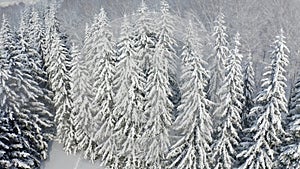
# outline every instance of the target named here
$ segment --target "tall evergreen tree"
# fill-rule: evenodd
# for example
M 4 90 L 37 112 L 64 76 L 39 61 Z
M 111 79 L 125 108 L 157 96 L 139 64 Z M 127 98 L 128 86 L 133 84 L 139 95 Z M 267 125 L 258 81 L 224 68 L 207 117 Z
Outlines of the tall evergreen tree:
M 159 28 L 157 32 L 158 34 L 158 40 L 163 44 L 164 48 L 163 56 L 161 57 L 166 57 L 168 60 L 168 65 L 166 65 L 168 70 L 167 79 L 168 79 L 171 86 L 171 90 L 172 94 L 171 93 L 170 98 L 173 103 L 173 104 L 177 106 L 178 103 L 180 98 L 179 93 L 178 80 L 177 76 L 178 72 L 178 68 L 177 64 L 179 59 L 174 48 L 177 46 L 177 42 L 174 38 L 175 22 L 175 18 L 170 12 L 170 8 L 168 3 L 164 0 L 162 0 L 161 3 L 161 16 L 159 17 L 157 22 L 159 26 Z M 176 107 L 174 106 L 174 111 L 176 111 Z
M 71 109 L 72 109 L 72 101 L 70 95 L 70 73 L 67 68 L 70 63 L 68 62 L 67 57 L 70 54 L 68 49 L 60 38 L 59 33 L 54 33 L 54 38 L 51 45 L 51 49 L 49 55 L 52 60 L 49 60 L 49 64 L 46 69 L 49 77 L 49 82 L 51 89 L 54 93 L 53 99 L 55 111 L 55 118 L 54 118 L 56 125 L 57 129 L 56 133 L 57 139 L 59 142 L 63 143 L 64 149 L 66 152 L 71 153 L 75 151 L 76 145 L 76 141 L 74 131 L 74 121 Z
M 155 47 L 155 52 L 151 59 L 149 58 L 148 76 L 146 82 L 145 107 L 145 113 L 148 118 L 145 127 L 141 140 L 142 144 L 142 147 L 148 147 L 143 150 L 144 152 L 144 160 L 147 167 L 159 169 L 164 168 L 165 153 L 170 145 L 169 136 L 168 130 L 172 122 L 172 116 L 173 104 L 169 98 L 171 94 L 172 94 L 168 77 L 169 60 L 166 56 L 166 52 L 165 44 L 162 37 L 157 43 Z
M 33 163 L 29 153 L 26 150 L 24 153 L 24 145 L 19 138 L 20 138 L 18 131 L 15 126 L 16 120 L 16 115 L 20 110 L 20 106 L 18 102 L 19 96 L 14 90 L 11 84 L 12 80 L 16 81 L 16 78 L 13 77 L 7 55 L 2 53 L 0 60 L 1 71 L 0 72 L 0 81 L 1 85 L 0 89 L 1 105 L 0 110 L 1 108 L 0 119 L 1 124 L 0 131 L 0 168 L 28 168 L 32 167 L 27 162 Z M 1 34 L 1 45 L 3 44 L 5 35 Z M 21 153 L 24 158 L 19 158 Z M 1 46 L 1 53 L 4 46 Z M 4 25 L 9 26 L 8 22 Z M 6 22 L 6 20 L 3 21 Z
M 191 168 L 200 168 L 207 169 L 211 168 L 209 154 L 211 150 L 210 145 L 212 139 L 211 135 L 212 131 L 212 124 L 210 115 L 208 109 L 211 103 L 207 98 L 205 87 L 207 84 L 208 73 L 202 65 L 206 63 L 202 59 L 201 53 L 196 53 L 201 47 L 195 45 L 195 37 L 192 26 L 190 22 L 186 39 L 185 45 L 181 56 L 183 64 L 183 73 L 181 77 L 182 85 L 181 84 L 182 98 L 178 108 L 180 113 L 175 122 L 174 123 L 174 128 L 180 132 L 180 138 L 172 147 L 167 157 L 171 162 L 167 168 L 176 168 L 180 169 Z
M 225 71 L 226 69 L 226 74 L 223 85 L 220 91 L 221 101 L 221 105 L 216 109 L 216 113 L 221 115 L 220 121 L 220 125 L 216 131 L 217 139 L 213 146 L 213 150 L 214 168 L 218 169 L 220 168 L 224 168 L 228 169 L 233 167 L 235 162 L 235 157 L 237 153 L 237 147 L 240 140 L 239 133 L 241 130 L 241 116 L 242 114 L 244 97 L 243 96 L 243 81 L 241 64 L 242 56 L 239 51 L 240 43 L 240 37 L 238 32 L 234 38 L 234 47 L 226 60 L 226 64 Z
M 64 31 L 62 31 L 61 25 L 59 20 L 57 17 L 57 12 L 59 5 L 59 3 L 55 0 L 53 0 L 49 7 L 48 6 L 48 10 L 46 10 L 44 19 L 45 27 L 45 46 L 43 47 L 44 53 L 44 57 L 45 67 L 48 67 L 50 63 L 52 58 L 50 53 L 52 49 L 52 43 L 54 43 L 54 41 L 57 35 L 59 36 L 59 38 L 64 45 L 69 51 L 69 44 L 68 37 Z M 66 60 L 71 61 L 70 55 L 66 55 Z M 71 67 L 67 66 L 68 70 L 70 70 L 70 68 Z
M 252 64 L 252 59 L 251 52 L 249 52 L 249 54 L 248 59 L 243 71 L 243 94 L 245 99 L 244 101 L 244 105 L 242 117 L 242 126 L 243 128 L 247 128 L 250 127 L 252 122 L 253 118 L 249 117 L 249 113 L 251 109 L 254 105 L 254 99 L 253 101 L 254 93 L 255 82 L 254 79 L 254 72 Z
M 90 69 L 91 81 L 94 95 L 93 102 L 94 116 L 93 114 L 92 129 L 93 129 L 92 134 L 93 139 L 96 141 L 97 145 L 93 158 L 100 158 L 104 166 L 113 166 L 118 163 L 115 159 L 115 155 L 117 150 L 117 146 L 113 135 L 113 131 L 115 123 L 115 116 L 113 110 L 113 98 L 114 94 L 113 89 L 113 79 L 115 75 L 115 67 L 114 63 L 116 58 L 114 43 L 112 39 L 112 34 L 111 30 L 105 10 L 102 7 L 100 12 L 95 18 L 95 20 L 91 28 L 90 35 L 91 39 L 86 42 L 90 43 L 86 50 L 87 56 L 87 64 L 91 65 Z
M 168 75 L 170 80 L 175 81 L 175 77 L 177 73 L 177 62 L 178 56 L 177 58 L 176 52 L 174 48 L 175 47 L 177 46 L 177 43 L 175 39 L 174 40 L 175 19 L 170 12 L 170 8 L 168 3 L 164 0 L 162 0 L 161 3 L 161 15 L 159 18 L 158 22 L 159 28 L 157 34 L 158 32 L 158 38 L 164 46 L 165 50 L 164 55 L 168 60 L 169 69 L 168 67 L 169 74 Z
M 220 98 L 220 93 L 219 91 L 224 80 L 225 76 L 224 71 L 225 73 L 225 61 L 227 58 L 229 51 L 228 46 L 228 42 L 227 40 L 228 36 L 226 33 L 226 28 L 224 18 L 224 16 L 221 12 L 216 18 L 215 22 L 214 31 L 211 37 L 215 40 L 213 44 L 213 52 L 210 59 L 212 60 L 212 66 L 210 69 L 211 74 L 210 77 L 209 84 L 208 95 L 211 100 L 217 104 L 221 101 Z M 220 116 L 220 113 L 215 116 Z
M 250 143 L 247 143 L 248 147 L 245 147 L 245 150 L 241 152 L 238 156 L 243 163 L 240 166 L 240 168 L 265 168 L 270 169 L 274 167 L 276 156 L 278 154 L 279 148 L 286 133 L 282 126 L 282 115 L 287 113 L 287 101 L 284 88 L 286 87 L 285 67 L 288 65 L 288 56 L 289 50 L 286 45 L 285 38 L 282 30 L 280 34 L 276 39 L 273 44 L 273 49 L 271 57 L 271 64 L 266 68 L 267 70 L 264 74 L 265 77 L 262 81 L 262 86 L 263 90 L 259 93 L 256 99 L 256 105 L 250 110 L 250 115 L 256 115 L 257 118 L 254 125 L 248 129 L 251 134 L 252 132 L 252 139 Z
M 71 77 L 71 97 L 73 102 L 72 111 L 73 116 L 74 120 L 74 126 L 76 141 L 78 143 L 77 147 L 77 151 L 83 151 L 84 155 L 84 158 L 89 158 L 92 152 L 92 148 L 90 142 L 93 140 L 90 136 L 91 129 L 90 124 L 92 117 L 91 102 L 92 102 L 90 94 L 90 90 L 91 87 L 88 81 L 89 74 L 88 69 L 85 64 L 85 59 L 79 50 L 78 47 L 73 45 L 71 52 L 72 58 L 73 58 L 72 62 Z
M 42 95 L 41 89 L 35 80 L 32 73 L 32 67 L 35 67 L 35 63 L 33 59 L 36 55 L 35 51 L 30 48 L 27 42 L 26 32 L 23 23 L 21 26 L 14 44 L 13 47 L 9 48 L 10 52 L 2 56 L 2 61 L 3 75 L 8 71 L 6 78 L 7 82 L 5 84 L 2 80 L 2 86 L 6 91 L 2 94 L 3 99 L 1 111 L 1 114 L 3 118 L 3 127 L 1 131 L 4 139 L 4 153 L 3 155 L 4 163 L 0 162 L 3 168 L 39 168 L 42 160 L 46 159 L 48 152 L 48 142 L 50 138 L 46 138 L 52 134 L 47 135 L 43 129 L 46 127 L 52 128 L 51 120 L 47 119 L 52 116 L 45 107 L 45 105 L 38 100 L 38 96 Z M 46 115 L 45 119 L 40 115 Z M 8 42 L 5 38 L 3 42 Z M 6 147 L 8 142 L 10 147 Z M 8 36 L 0 36 L 3 37 L 8 38 Z M 8 49 L 2 48 L 3 51 Z
M 3 15 L 2 22 L 2 26 L 0 32 L 0 43 L 1 55 L 6 55 L 7 58 L 13 49 L 15 41 L 13 33 L 10 25 L 8 21 L 8 20 L 4 14 Z
M 29 22 L 29 44 L 39 53 L 41 58 L 44 59 L 46 52 L 46 37 L 45 26 L 42 25 L 44 24 L 43 22 L 39 15 L 38 11 L 34 8 L 33 7 L 31 14 L 31 16 Z
M 289 133 L 291 136 L 291 138 L 285 142 L 285 146 L 282 147 L 281 150 L 282 151 L 279 158 L 279 163 L 280 167 L 282 167 L 290 169 L 295 168 L 299 168 L 300 166 L 300 161 L 299 163 L 300 156 L 298 152 L 300 151 L 299 138 L 300 138 L 299 131 L 300 118 L 299 113 L 300 93 L 300 76 L 298 76 L 298 77 L 295 84 L 294 85 L 294 92 L 291 98 L 289 113 L 287 117 L 287 124 L 286 128 Z
M 134 44 L 132 32 L 133 31 L 128 19 L 125 15 L 124 20 L 121 29 L 121 33 L 117 47 L 118 49 L 118 61 L 116 67 L 116 77 L 114 81 L 114 85 L 116 90 L 114 112 L 118 118 L 116 121 L 115 132 L 116 137 L 118 145 L 120 145 L 118 155 L 121 160 L 122 168 L 134 169 L 140 168 L 141 162 L 141 158 L 139 158 L 140 149 L 139 145 L 138 140 L 141 134 L 141 130 L 145 122 L 145 118 L 143 113 L 144 99 L 144 77 L 143 70 L 139 66 L 140 60 L 134 50 Z
M 150 59 L 153 57 L 155 49 L 155 44 L 156 46 L 157 40 L 154 25 L 154 20 L 151 18 L 150 13 L 147 6 L 143 0 L 137 12 L 138 17 L 134 26 L 135 34 L 134 32 L 135 38 L 134 37 L 135 43 L 135 51 L 137 51 L 137 54 L 142 61 L 141 60 L 141 65 L 140 65 L 144 72 L 147 77 L 148 75 L 150 64 Z
M 30 118 L 38 125 L 38 131 L 42 136 L 40 138 L 44 145 L 46 150 L 43 153 L 44 158 L 46 158 L 48 153 L 47 150 L 48 145 L 48 141 L 52 140 L 53 138 L 54 125 L 53 120 L 53 115 L 50 111 L 52 110 L 52 106 L 50 96 L 49 98 L 50 92 L 46 87 L 47 80 L 46 77 L 46 73 L 43 66 L 41 57 L 39 53 L 30 45 L 29 32 L 25 30 L 27 29 L 27 24 L 21 24 L 20 27 L 16 49 L 12 54 L 13 61 L 21 62 L 24 66 L 18 68 L 23 70 L 23 72 L 28 75 L 28 80 L 31 81 L 31 87 L 27 86 L 36 96 L 35 100 L 31 100 L 28 107 L 32 115 Z M 37 88 L 34 90 L 33 88 Z M 23 83 L 26 84 L 26 82 Z

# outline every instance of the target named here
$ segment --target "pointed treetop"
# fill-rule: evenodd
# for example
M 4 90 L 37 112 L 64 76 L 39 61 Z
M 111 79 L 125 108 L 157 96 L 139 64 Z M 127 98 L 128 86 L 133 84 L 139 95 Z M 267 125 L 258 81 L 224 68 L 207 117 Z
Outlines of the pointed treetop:
M 215 21 L 213 22 L 220 24 L 224 24 L 225 23 L 224 18 L 225 16 L 221 11 L 217 16 Z
M 130 34 L 130 30 L 131 32 L 130 27 L 130 22 L 128 16 L 125 14 L 124 13 L 123 21 L 121 25 L 121 31 L 122 29 L 121 34 L 122 35 L 123 34 L 127 35 Z M 121 40 L 123 37 L 120 37 Z
M 28 29 L 27 25 L 26 21 L 27 22 L 25 17 L 23 16 L 25 15 L 21 15 L 20 26 L 19 27 L 19 31 L 24 37 L 24 34 L 27 30 Z
M 7 18 L 5 13 L 3 13 L 2 18 L 3 23 L 5 21 L 7 21 Z
M 4 32 L 2 31 L 5 31 L 6 28 L 9 28 L 10 30 L 10 25 L 8 20 L 5 14 L 3 14 L 2 19 L 2 23 L 1 27 L 2 25 L 1 30 L 3 35 Z
M 101 7 L 100 12 L 98 15 L 97 23 L 98 21 L 100 24 L 104 22 L 106 22 L 104 23 L 108 22 L 108 20 L 107 13 L 103 7 Z
M 193 25 L 191 20 L 190 18 L 188 25 L 187 32 L 188 32 L 188 36 L 189 38 L 192 34 L 193 29 Z
M 170 9 L 170 7 L 167 1 L 165 0 L 161 0 L 161 12 L 164 13 L 168 13 Z
M 281 53 L 280 57 L 283 57 L 281 58 L 285 60 L 283 61 L 285 61 L 287 60 L 283 58 L 285 58 L 289 57 L 286 55 L 291 52 L 290 51 L 286 45 L 286 40 L 285 42 L 286 37 L 284 36 L 284 32 L 281 28 L 280 33 L 278 36 L 276 36 L 275 40 L 272 45 L 273 49 L 274 49 L 272 53 L 272 57 L 277 57 L 279 56 L 275 53 Z
M 248 51 L 247 60 L 249 62 L 251 62 L 253 57 L 252 56 L 252 52 L 249 48 L 247 51 Z
M 145 0 L 142 0 L 140 7 L 137 12 L 141 14 L 143 14 L 147 12 L 148 12 L 148 8 L 145 2 L 143 1 Z
M 235 45 L 237 46 L 241 46 L 240 40 L 240 36 L 239 32 L 237 32 L 234 38 Z
M 107 14 L 104 8 L 102 7 L 101 6 L 100 13 L 99 12 L 100 16 L 106 16 Z

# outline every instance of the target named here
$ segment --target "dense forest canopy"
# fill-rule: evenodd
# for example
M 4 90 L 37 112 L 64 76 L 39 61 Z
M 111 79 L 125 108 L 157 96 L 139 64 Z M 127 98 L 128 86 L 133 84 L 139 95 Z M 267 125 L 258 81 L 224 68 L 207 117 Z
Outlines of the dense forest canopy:
M 191 0 L 186 2 L 161 0 L 153 1 L 79 1 L 39 1 L 35 5 L 23 4 L 1 8 L 2 22 L 0 33 L 0 99 L 0 168 L 40 168 L 42 162 L 48 158 L 49 143 L 53 141 L 59 142 L 67 154 L 82 154 L 83 158 L 92 162 L 97 161 L 110 168 L 147 168 L 151 169 L 176 168 L 211 168 L 222 169 L 239 168 L 243 169 L 262 168 L 299 168 L 299 103 L 298 46 L 297 2 L 280 0 L 253 1 L 247 0 L 241 2 L 237 0 L 221 1 L 201 1 Z M 20 10 L 20 15 L 9 12 Z

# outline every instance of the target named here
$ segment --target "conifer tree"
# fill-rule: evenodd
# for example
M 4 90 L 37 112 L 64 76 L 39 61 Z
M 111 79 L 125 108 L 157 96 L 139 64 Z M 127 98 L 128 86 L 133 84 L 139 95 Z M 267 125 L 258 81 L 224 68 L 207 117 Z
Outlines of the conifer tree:
M 168 154 L 167 158 L 171 161 L 167 168 L 176 168 L 180 169 L 191 168 L 200 168 L 207 169 L 211 168 L 209 154 L 211 150 L 210 148 L 210 144 L 212 140 L 211 133 L 212 135 L 212 124 L 210 115 L 208 109 L 211 103 L 207 98 L 205 87 L 207 84 L 208 73 L 202 65 L 206 63 L 202 59 L 202 53 L 196 53 L 200 47 L 195 45 L 195 35 L 192 28 L 191 21 L 190 23 L 185 43 L 181 57 L 182 57 L 183 67 L 183 73 L 181 77 L 182 85 L 181 84 L 182 98 L 178 109 L 180 113 L 173 125 L 175 129 L 179 131 L 181 137 L 179 139 L 171 148 L 170 152 Z
M 145 118 L 143 113 L 144 99 L 144 77 L 143 70 L 139 66 L 140 59 L 138 58 L 136 53 L 134 50 L 134 44 L 132 32 L 133 31 L 128 19 L 125 15 L 124 20 L 121 29 L 121 33 L 117 47 L 118 49 L 118 61 L 116 67 L 116 77 L 114 81 L 114 85 L 116 90 L 114 111 L 118 118 L 116 121 L 114 135 L 116 135 L 117 142 L 120 146 L 118 155 L 121 161 L 122 168 L 134 169 L 140 168 L 141 160 L 138 155 L 140 153 L 140 149 L 138 141 L 140 137 L 143 126 L 145 122 Z
M 31 17 L 29 21 L 29 44 L 40 54 L 41 60 L 45 57 L 46 51 L 46 39 L 45 26 L 43 26 L 43 22 L 39 15 L 38 11 L 34 8 L 33 8 L 31 13 Z
M 300 149 L 299 140 L 300 137 L 299 132 L 299 124 L 300 119 L 299 112 L 300 95 L 299 91 L 300 87 L 300 77 L 299 75 L 296 82 L 294 85 L 294 92 L 291 98 L 289 113 L 287 117 L 287 124 L 286 128 L 289 133 L 292 137 L 284 143 L 286 144 L 281 148 L 281 153 L 279 157 L 279 163 L 280 167 L 282 167 L 290 169 L 294 168 L 298 168 L 300 167 L 300 163 L 299 161 L 300 157 L 299 153 L 298 153 Z
M 0 85 L 1 90 L 0 94 L 1 102 L 0 106 L 1 106 L 0 120 L 1 124 L 0 129 L 0 168 L 8 168 L 17 167 L 21 168 L 23 165 L 23 168 L 30 168 L 28 161 L 32 162 L 29 157 L 30 155 L 26 152 L 22 152 L 24 146 L 18 138 L 20 136 L 15 131 L 15 112 L 20 112 L 20 107 L 17 101 L 19 98 L 18 94 L 14 90 L 9 82 L 13 79 L 16 80 L 11 75 L 10 66 L 7 55 L 1 53 L 0 64 L 1 69 L 0 74 L 0 81 L 1 87 Z M 18 156 L 13 155 L 12 152 L 15 152 L 16 149 L 21 151 L 23 155 L 23 158 L 18 158 Z M 5 37 L 1 33 L 1 38 Z M 7 22 L 5 26 L 9 25 Z
M 164 164 L 165 154 L 167 150 L 170 145 L 169 136 L 169 128 L 172 122 L 172 116 L 173 104 L 170 99 L 171 91 L 168 75 L 169 62 L 167 57 L 165 57 L 166 51 L 165 45 L 163 39 L 159 39 L 155 47 L 155 52 L 151 59 L 149 58 L 148 76 L 146 81 L 145 106 L 145 113 L 147 117 L 147 121 L 145 127 L 141 140 L 142 144 L 142 147 L 148 147 L 143 150 L 144 152 L 143 158 L 147 167 L 159 169 L 164 168 Z
M 59 142 L 63 143 L 64 149 L 67 153 L 73 153 L 76 147 L 76 143 L 74 129 L 74 121 L 73 116 L 71 111 L 72 107 L 72 101 L 70 97 L 70 75 L 69 71 L 67 67 L 70 63 L 68 62 L 67 57 L 69 55 L 69 51 L 63 42 L 60 38 L 59 34 L 54 32 L 54 37 L 49 55 L 51 59 L 47 68 L 46 68 L 49 78 L 49 82 L 51 89 L 54 93 L 53 99 L 55 111 L 55 116 L 54 120 L 56 124 L 57 130 L 56 137 Z
M 14 36 L 10 25 L 8 21 L 8 20 L 4 14 L 3 15 L 2 22 L 2 26 L 0 32 L 0 43 L 1 55 L 6 55 L 7 58 L 9 56 L 11 51 L 13 50 L 14 46 Z
M 40 139 L 44 141 L 44 146 L 48 148 L 48 141 L 53 139 L 53 134 L 54 128 L 53 117 L 54 115 L 50 112 L 52 109 L 50 94 L 51 93 L 48 88 L 46 88 L 47 79 L 46 78 L 46 73 L 43 66 L 42 62 L 43 62 L 41 57 L 39 53 L 30 44 L 30 39 L 26 39 L 29 37 L 29 32 L 24 30 L 28 29 L 25 23 L 24 25 L 20 25 L 20 29 L 16 49 L 13 54 L 14 59 L 24 64 L 24 67 L 19 68 L 32 77 L 30 79 L 32 82 L 31 87 L 28 86 L 29 89 L 35 87 L 37 90 L 31 89 L 36 96 L 35 100 L 31 101 L 28 106 L 30 110 L 32 115 L 31 119 L 38 125 L 38 129 L 43 138 Z M 48 153 L 49 152 L 45 151 L 43 153 L 44 158 L 46 158 Z
M 209 82 L 208 95 L 211 100 L 217 104 L 220 102 L 220 93 L 219 91 L 224 80 L 225 76 L 224 71 L 225 73 L 225 61 L 227 58 L 229 51 L 228 46 L 228 42 L 227 40 L 228 36 L 226 33 L 226 28 L 224 18 L 224 16 L 221 12 L 216 18 L 212 36 L 213 40 L 214 38 L 213 48 L 213 52 L 211 56 L 210 55 L 212 62 L 212 66 L 210 69 L 211 74 Z M 217 114 L 216 116 L 221 116 Z
M 242 117 L 242 126 L 243 128 L 247 128 L 250 127 L 253 119 L 250 116 L 249 118 L 249 113 L 251 109 L 254 105 L 254 99 L 253 101 L 254 93 L 255 82 L 254 79 L 254 72 L 252 64 L 252 59 L 251 52 L 249 52 L 249 54 L 248 59 L 243 71 L 243 94 L 245 99 L 244 101 L 244 105 Z
M 240 139 L 239 135 L 241 128 L 241 118 L 243 107 L 243 103 L 244 99 L 243 94 L 243 80 L 241 66 L 241 61 L 243 56 L 241 55 L 239 49 L 240 45 L 240 37 L 238 32 L 234 38 L 234 47 L 226 60 L 226 64 L 225 71 L 226 69 L 226 74 L 223 85 L 220 91 L 221 101 L 221 105 L 216 109 L 216 113 L 221 115 L 220 121 L 220 125 L 216 131 L 217 139 L 213 146 L 213 150 L 214 168 L 218 169 L 223 168 L 229 169 L 233 167 L 235 162 L 235 157 L 237 153 L 237 147 L 239 143 Z
M 179 59 L 174 48 L 177 46 L 177 42 L 174 38 L 175 22 L 175 18 L 170 12 L 170 8 L 168 3 L 164 0 L 162 0 L 161 3 L 161 16 L 157 18 L 159 19 L 157 22 L 159 26 L 159 28 L 157 32 L 158 34 L 158 40 L 164 45 L 163 50 L 164 48 L 163 57 L 167 57 L 168 61 L 168 70 L 167 79 L 168 79 L 171 86 L 171 92 L 172 92 L 170 96 L 171 101 L 177 106 L 178 103 L 180 98 L 179 94 L 178 81 L 177 77 L 178 71 L 177 64 Z M 176 111 L 175 106 L 174 107 L 174 111 Z
M 59 20 L 57 17 L 57 12 L 59 4 L 54 0 L 50 5 L 48 8 L 47 12 L 46 10 L 44 21 L 45 25 L 45 46 L 43 47 L 44 53 L 44 59 L 45 67 L 48 67 L 50 63 L 52 58 L 50 53 L 52 49 L 52 42 L 53 44 L 56 37 L 56 36 L 60 36 L 58 37 L 69 51 L 69 47 L 68 40 L 64 32 L 62 31 L 61 30 L 61 25 Z M 70 61 L 69 55 L 67 55 L 67 59 Z M 69 66 L 67 66 L 69 70 Z
M 32 60 L 36 55 L 35 51 L 28 46 L 26 37 L 26 33 L 22 23 L 14 44 L 5 55 L 2 56 L 3 73 L 8 70 L 9 72 L 6 77 L 7 83 L 2 82 L 3 86 L 6 91 L 3 93 L 3 99 L 1 111 L 3 117 L 4 123 L 2 130 L 4 138 L 9 144 L 9 149 L 5 148 L 7 150 L 3 158 L 6 159 L 5 168 L 39 168 L 42 160 L 46 159 L 48 152 L 48 142 L 49 140 L 44 132 L 44 127 L 52 128 L 52 124 L 50 120 L 45 120 L 40 115 L 50 115 L 50 113 L 46 110 L 45 105 L 38 100 L 38 96 L 43 94 L 40 89 L 32 74 L 32 67 L 35 67 L 35 62 Z M 2 48 L 1 52 L 8 49 Z M 4 42 L 8 42 L 4 37 Z
M 159 26 L 158 34 L 158 38 L 164 46 L 165 50 L 164 54 L 167 59 L 168 59 L 169 71 L 170 80 L 175 81 L 174 76 L 176 75 L 177 71 L 177 62 L 178 56 L 177 58 L 176 52 L 174 48 L 175 47 L 177 46 L 177 43 L 174 37 L 175 18 L 171 15 L 170 10 L 169 4 L 164 0 L 162 0 L 161 3 L 161 15 L 159 18 L 158 22 L 157 22 Z
M 93 24 L 90 31 L 90 37 L 92 38 L 87 40 L 88 45 L 85 52 L 86 52 L 87 63 L 91 66 L 89 71 L 91 76 L 90 82 L 92 83 L 92 92 L 94 93 L 93 100 L 93 110 L 94 112 L 92 124 L 92 136 L 94 140 L 97 144 L 92 160 L 96 158 L 100 158 L 103 166 L 109 166 L 113 167 L 118 163 L 115 158 L 115 156 L 117 149 L 116 141 L 113 135 L 113 131 L 115 123 L 115 116 L 113 110 L 113 98 L 114 94 L 113 89 L 113 81 L 115 74 L 115 67 L 114 63 L 116 58 L 114 43 L 112 39 L 112 34 L 111 30 L 105 10 L 102 7 L 100 13 L 96 16 Z
M 84 65 L 85 60 L 82 55 L 77 46 L 73 46 L 71 52 L 72 58 L 73 58 L 72 62 L 71 77 L 71 96 L 73 103 L 72 109 L 72 113 L 74 116 L 74 126 L 76 141 L 78 143 L 77 147 L 77 151 L 83 151 L 84 155 L 84 158 L 89 158 L 92 150 L 91 151 L 90 143 L 92 139 L 90 136 L 91 129 L 90 124 L 92 116 L 91 103 L 92 102 L 89 89 L 92 88 L 88 82 L 89 73 L 88 75 L 88 69 L 85 64 Z
M 48 76 L 46 70 L 45 62 L 46 48 L 46 43 L 45 26 L 43 26 L 43 24 L 42 20 L 39 16 L 38 11 L 37 12 L 35 8 L 33 8 L 31 13 L 31 17 L 29 21 L 29 30 L 28 32 L 29 40 L 28 42 L 30 47 L 35 50 L 38 54 L 38 55 L 39 56 L 34 58 L 34 62 L 36 63 L 37 67 L 34 68 L 35 75 L 40 87 L 42 88 L 44 93 L 44 97 L 39 99 L 43 99 L 46 104 L 48 105 L 49 109 L 53 109 L 52 100 L 53 94 L 48 84 Z
M 154 20 L 151 18 L 150 13 L 147 6 L 143 0 L 137 12 L 137 20 L 134 26 L 134 30 L 136 30 L 134 34 L 135 36 L 134 41 L 135 39 L 135 50 L 137 53 L 138 57 L 142 60 L 140 65 L 143 70 L 147 78 L 149 70 L 150 64 L 150 59 L 153 57 L 155 49 L 155 44 L 156 46 L 157 40 L 154 25 Z
M 284 88 L 286 87 L 285 69 L 288 64 L 288 56 L 289 50 L 286 45 L 285 38 L 282 30 L 280 35 L 276 36 L 276 40 L 272 44 L 273 50 L 271 54 L 271 63 L 264 74 L 265 77 L 262 81 L 262 86 L 263 90 L 259 93 L 256 99 L 256 105 L 250 110 L 250 115 L 254 115 L 257 117 L 255 122 L 253 126 L 248 129 L 251 134 L 252 138 L 249 143 L 245 143 L 248 145 L 238 156 L 242 163 L 239 168 L 243 169 L 246 168 L 263 168 L 270 169 L 275 167 L 275 163 L 276 157 L 279 151 L 282 141 L 286 134 L 282 126 L 282 115 L 287 114 L 287 101 Z

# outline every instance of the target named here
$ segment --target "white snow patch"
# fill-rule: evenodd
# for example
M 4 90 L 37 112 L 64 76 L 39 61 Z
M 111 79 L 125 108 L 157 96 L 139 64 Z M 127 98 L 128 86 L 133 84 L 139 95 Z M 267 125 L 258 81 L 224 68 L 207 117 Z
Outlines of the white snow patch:
M 60 168 L 65 169 L 105 169 L 104 167 L 100 167 L 100 166 L 99 162 L 95 162 L 93 165 L 90 161 L 85 160 L 79 155 L 67 155 L 63 150 L 63 149 L 62 145 L 56 142 L 53 142 L 52 148 L 50 152 L 50 155 L 47 161 L 42 165 L 41 169 L 56 169 Z

